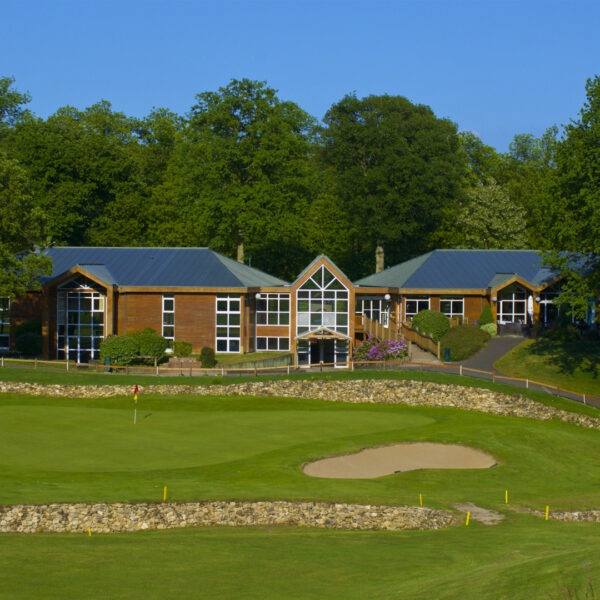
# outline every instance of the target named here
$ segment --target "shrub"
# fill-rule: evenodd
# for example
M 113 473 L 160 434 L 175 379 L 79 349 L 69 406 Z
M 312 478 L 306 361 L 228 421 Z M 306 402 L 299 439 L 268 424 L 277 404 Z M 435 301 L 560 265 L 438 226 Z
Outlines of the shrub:
M 449 360 L 454 361 L 459 361 L 470 357 L 483 348 L 490 339 L 490 334 L 480 328 L 462 325 L 451 329 L 445 334 L 441 340 L 441 349 L 444 356 L 446 356 L 446 349 L 450 349 Z
M 481 325 L 479 328 L 486 332 L 492 337 L 496 335 L 497 333 L 497 324 L 495 323 L 488 323 Z
M 215 366 L 217 362 L 215 356 L 215 352 L 213 348 L 209 347 L 203 347 L 201 351 L 200 356 L 201 366 L 204 368 L 211 368 Z
M 104 339 L 100 346 L 100 359 L 104 362 L 108 359 L 110 363 L 119 366 L 129 365 L 138 355 L 138 343 L 132 336 L 112 335 Z
M 356 361 L 370 361 L 393 360 L 400 360 L 405 359 L 408 355 L 408 346 L 402 341 L 397 341 L 393 340 L 387 341 L 379 341 L 374 336 L 370 336 L 367 340 L 365 340 L 355 349 L 353 359 Z
M 193 350 L 193 346 L 191 342 L 181 341 L 175 341 L 173 345 L 173 352 L 174 356 L 182 358 L 191 356 Z
M 494 319 L 491 308 L 487 303 L 483 308 L 479 318 L 479 324 L 480 326 L 489 324 L 494 323 Z
M 424 310 L 416 314 L 412 319 L 412 325 L 422 333 L 431 337 L 437 342 L 443 337 L 450 328 L 450 320 L 442 313 L 438 311 Z
M 163 357 L 168 346 L 168 340 L 159 335 L 156 331 L 150 328 L 147 328 L 133 333 L 128 336 L 135 340 L 138 350 L 138 354 L 142 361 L 151 363 Z
M 15 338 L 15 344 L 16 350 L 26 357 L 38 357 L 42 352 L 42 337 L 41 333 L 36 333 L 31 331 L 27 331 L 22 333 Z

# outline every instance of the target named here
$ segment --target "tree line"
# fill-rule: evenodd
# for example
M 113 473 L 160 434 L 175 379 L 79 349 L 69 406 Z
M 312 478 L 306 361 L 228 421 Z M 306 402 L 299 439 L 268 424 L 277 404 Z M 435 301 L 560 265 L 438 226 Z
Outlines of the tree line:
M 316 254 L 327 254 L 352 280 L 374 272 L 376 247 L 384 247 L 387 264 L 395 264 L 435 248 L 531 248 L 549 251 L 565 250 L 583 255 L 593 276 L 584 285 L 599 285 L 600 265 L 600 76 L 587 80 L 585 105 L 569 124 L 560 128 L 552 126 L 540 137 L 525 133 L 515 135 L 507 153 L 498 152 L 471 132 L 460 132 L 457 123 L 437 117 L 428 106 L 414 104 L 401 96 L 344 96 L 319 121 L 293 102 L 282 100 L 266 82 L 235 79 L 221 89 L 199 93 L 188 113 L 183 116 L 161 107 L 142 118 L 127 116 L 103 100 L 83 110 L 66 105 L 44 120 L 28 111 L 29 95 L 18 90 L 10 76 L 0 80 L 0 296 L 20 292 L 49 267 L 33 250 L 50 245 L 135 246 L 206 246 L 285 279 L 293 279 Z M 572 284 L 581 292 L 582 281 Z

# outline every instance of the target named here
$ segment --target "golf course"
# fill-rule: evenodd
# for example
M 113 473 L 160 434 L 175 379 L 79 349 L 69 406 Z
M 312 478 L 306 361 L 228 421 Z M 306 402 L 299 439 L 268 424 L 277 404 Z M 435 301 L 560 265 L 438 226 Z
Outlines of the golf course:
M 189 384 L 207 383 L 186 378 L 186 393 L 154 393 L 152 385 L 143 385 L 136 403 L 131 394 L 77 397 L 13 392 L 0 393 L 0 514 L 8 506 L 56 503 L 151 503 L 288 501 L 390 506 L 427 507 L 453 513 L 454 525 L 434 530 L 361 530 L 305 526 L 194 527 L 107 534 L 87 528 L 75 533 L 0 533 L 0 598 L 486 598 L 596 598 L 600 596 L 600 523 L 573 518 L 567 521 L 554 518 L 560 513 L 588 514 L 600 508 L 600 437 L 598 429 L 553 417 L 546 420 L 435 405 L 436 381 L 471 394 L 476 387 L 461 387 L 464 380 L 430 373 L 432 405 L 368 402 L 221 393 L 223 386 L 202 386 L 202 393 L 189 393 Z M 311 477 L 303 471 L 304 466 L 317 460 L 410 442 L 450 445 L 481 451 L 494 460 L 484 468 L 416 468 L 376 477 L 347 478 Z M 539 404 L 600 421 L 599 409 L 520 390 Z M 493 526 L 475 518 L 468 520 L 458 506 L 474 506 L 499 514 L 501 520 Z M 507 394 L 507 386 L 477 383 L 496 393 Z M 104 386 L 111 381 L 111 375 L 88 376 Z M 328 387 L 336 381 L 324 375 Z

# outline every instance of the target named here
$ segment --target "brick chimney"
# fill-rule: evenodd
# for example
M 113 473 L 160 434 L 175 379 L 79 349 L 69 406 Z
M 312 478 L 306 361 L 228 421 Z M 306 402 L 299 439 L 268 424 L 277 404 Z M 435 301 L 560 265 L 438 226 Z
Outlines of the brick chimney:
M 384 269 L 384 250 L 382 245 L 378 243 L 376 250 L 376 273 L 382 272 Z
M 238 231 L 237 250 L 237 261 L 241 263 L 244 263 L 244 249 L 243 232 L 241 229 Z

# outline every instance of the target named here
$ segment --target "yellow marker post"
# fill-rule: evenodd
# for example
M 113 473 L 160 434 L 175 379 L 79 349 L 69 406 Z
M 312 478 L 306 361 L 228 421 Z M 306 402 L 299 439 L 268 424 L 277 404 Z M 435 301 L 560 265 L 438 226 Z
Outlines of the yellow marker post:
M 89 537 L 91 537 L 91 529 L 89 526 L 87 530 L 88 536 Z
M 167 487 L 165 484 L 163 491 L 163 502 L 165 502 L 167 498 Z
M 471 513 L 469 510 L 466 515 L 466 517 L 465 526 L 469 526 Z
M 509 501 L 509 497 L 508 490 L 506 490 L 505 493 L 505 504 L 507 504 L 508 506 Z
M 549 519 L 549 505 L 546 506 L 545 516 L 545 520 L 548 521 Z
M 419 495 L 419 501 L 421 508 L 423 505 L 423 498 L 421 492 Z

